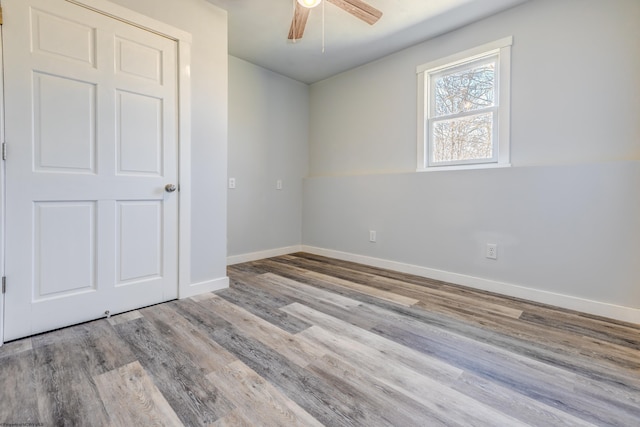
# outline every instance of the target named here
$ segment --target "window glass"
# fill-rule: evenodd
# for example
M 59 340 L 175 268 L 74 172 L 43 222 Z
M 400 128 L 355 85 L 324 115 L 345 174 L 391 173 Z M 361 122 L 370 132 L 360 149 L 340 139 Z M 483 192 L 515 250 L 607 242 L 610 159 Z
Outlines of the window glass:
M 443 74 L 435 77 L 434 93 L 435 97 L 435 116 L 440 116 L 461 113 L 475 110 L 495 105 L 495 60 L 487 64 L 478 65 L 447 74 Z
M 462 160 L 493 159 L 493 113 L 485 113 L 460 118 L 435 121 L 432 127 L 432 162 L 449 162 Z

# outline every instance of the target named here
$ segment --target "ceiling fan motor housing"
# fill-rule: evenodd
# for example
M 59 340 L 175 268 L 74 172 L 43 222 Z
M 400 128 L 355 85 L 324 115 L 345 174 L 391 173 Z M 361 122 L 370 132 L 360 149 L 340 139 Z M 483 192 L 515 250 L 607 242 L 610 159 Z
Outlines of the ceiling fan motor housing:
M 317 6 L 321 3 L 322 0 L 297 0 L 300 5 L 307 8 L 313 8 Z

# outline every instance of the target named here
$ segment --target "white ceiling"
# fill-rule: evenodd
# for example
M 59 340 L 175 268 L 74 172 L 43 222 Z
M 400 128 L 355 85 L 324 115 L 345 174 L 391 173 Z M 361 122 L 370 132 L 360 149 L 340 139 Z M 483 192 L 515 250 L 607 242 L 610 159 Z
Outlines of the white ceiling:
M 322 5 L 311 10 L 303 38 L 293 43 L 287 39 L 293 11 L 293 0 L 207 0 L 211 3 L 228 11 L 229 54 L 305 83 L 313 83 L 357 66 L 361 65 L 511 7 L 528 0 L 366 0 L 369 4 L 383 12 L 382 18 L 375 24 L 371 26 L 330 3 L 325 3 L 325 52 L 322 54 Z

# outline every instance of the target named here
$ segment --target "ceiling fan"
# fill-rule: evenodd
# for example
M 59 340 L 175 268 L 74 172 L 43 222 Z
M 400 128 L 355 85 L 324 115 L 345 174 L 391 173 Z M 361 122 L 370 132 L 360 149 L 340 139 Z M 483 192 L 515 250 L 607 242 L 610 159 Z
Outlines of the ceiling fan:
M 382 15 L 381 11 L 373 7 L 361 0 L 326 0 L 367 23 L 372 25 L 378 21 Z M 295 4 L 295 9 L 288 37 L 291 40 L 296 40 L 302 38 L 310 11 L 314 7 L 321 3 L 322 0 L 298 0 Z

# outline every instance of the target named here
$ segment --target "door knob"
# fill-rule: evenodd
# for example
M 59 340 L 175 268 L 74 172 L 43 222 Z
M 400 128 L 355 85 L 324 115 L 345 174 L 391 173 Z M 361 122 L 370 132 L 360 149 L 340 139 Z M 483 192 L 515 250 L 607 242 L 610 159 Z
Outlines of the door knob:
M 175 184 L 168 184 L 164 187 L 166 192 L 170 193 L 176 191 L 177 188 Z

